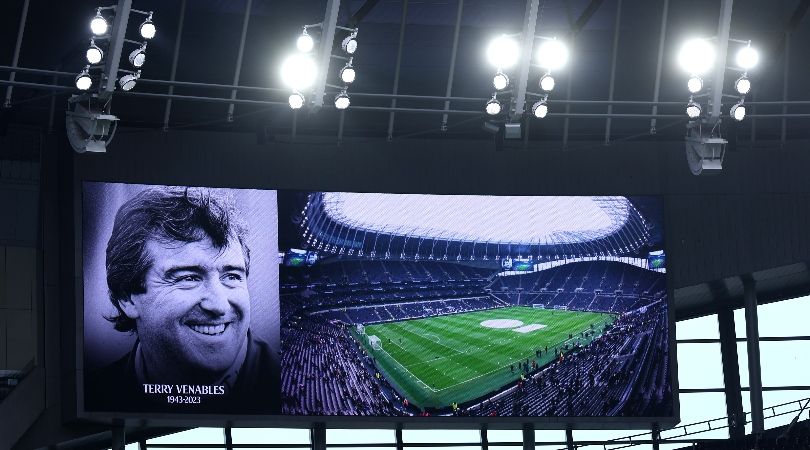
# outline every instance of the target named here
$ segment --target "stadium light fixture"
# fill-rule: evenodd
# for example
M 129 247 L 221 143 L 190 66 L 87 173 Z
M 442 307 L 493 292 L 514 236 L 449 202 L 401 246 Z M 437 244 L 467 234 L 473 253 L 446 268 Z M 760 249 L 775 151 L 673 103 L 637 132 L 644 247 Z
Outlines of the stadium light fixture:
M 145 52 L 147 44 L 144 42 L 140 47 L 131 52 L 128 59 L 131 65 L 136 68 L 141 68 L 145 62 L 146 56 Z
M 493 78 L 493 85 L 496 90 L 500 91 L 504 89 L 509 86 L 509 80 L 508 76 L 499 69 L 495 76 Z
M 690 99 L 690 100 L 686 108 L 687 115 L 690 119 L 694 119 L 700 116 L 702 110 L 700 104 Z
M 96 36 L 102 36 L 106 34 L 108 30 L 108 23 L 106 19 L 101 15 L 101 8 L 98 8 L 95 16 L 91 19 L 90 26 L 91 32 Z
M 335 107 L 339 110 L 343 110 L 347 109 L 350 105 L 350 100 L 345 90 L 344 90 L 336 95 L 334 103 L 335 103 Z
M 291 108 L 295 110 L 300 109 L 304 105 L 305 99 L 301 93 L 297 92 L 293 92 L 289 97 L 288 102 Z
M 535 118 L 541 119 L 546 117 L 548 113 L 547 97 L 535 103 L 532 107 L 532 112 Z
M 687 87 L 690 93 L 694 94 L 698 93 L 703 90 L 704 84 L 703 79 L 698 76 L 694 75 L 689 78 L 687 83 Z
M 742 95 L 745 95 L 749 93 L 751 88 L 751 83 L 747 76 L 744 73 L 741 77 L 736 80 L 734 85 L 737 92 Z
M 505 35 L 503 35 L 493 39 L 490 43 L 486 51 L 487 58 L 490 63 L 498 69 L 506 69 L 510 68 L 516 64 L 519 57 L 520 50 L 517 42 Z
M 714 46 L 705 39 L 692 39 L 683 44 L 678 55 L 678 61 L 683 70 L 692 75 L 701 75 L 706 73 L 713 67 L 716 56 Z
M 296 91 L 300 91 L 310 87 L 315 81 L 317 73 L 317 67 L 313 59 L 306 55 L 298 53 L 290 56 L 281 64 L 281 77 L 284 84 Z
M 492 116 L 500 114 L 502 108 L 501 103 L 497 100 L 496 95 L 492 95 L 494 96 L 487 102 L 485 110 L 487 114 Z
M 77 89 L 84 91 L 89 90 L 92 86 L 92 80 L 89 74 L 90 65 L 88 65 L 79 73 L 75 79 L 75 84 Z
M 555 38 L 546 41 L 539 47 L 537 55 L 538 59 L 538 64 L 542 67 L 548 70 L 558 70 L 562 68 L 567 64 L 569 57 L 569 53 L 565 44 Z
M 126 74 L 119 78 L 119 84 L 121 88 L 125 91 L 129 91 L 133 89 L 141 75 L 140 71 L 137 72 Z
M 744 104 L 742 100 L 741 100 L 730 108 L 730 115 L 737 121 L 742 121 L 746 114 L 746 109 Z
M 756 66 L 759 60 L 759 56 L 757 51 L 751 47 L 749 42 L 749 45 L 743 47 L 737 52 L 736 57 L 736 64 L 741 68 L 747 71 L 751 69 Z
M 357 30 L 354 30 L 350 35 L 343 39 L 342 44 L 341 42 L 341 47 L 343 51 L 352 56 L 356 51 L 358 44 L 356 38 L 357 34 Z
M 352 65 L 352 57 L 340 71 L 340 78 L 344 83 L 349 84 L 355 81 L 356 75 L 356 71 Z
M 543 91 L 550 92 L 554 89 L 555 85 L 555 79 L 550 73 L 546 73 L 546 74 L 542 76 L 539 83 L 540 87 Z
M 100 47 L 95 44 L 94 39 L 91 38 L 89 47 L 86 52 L 86 59 L 89 64 L 93 65 L 98 64 L 102 61 L 103 57 L 103 52 Z
M 299 51 L 303 53 L 308 53 L 312 51 L 314 47 L 314 40 L 308 33 L 306 25 L 301 34 L 296 41 L 296 46 Z
M 156 33 L 156 28 L 152 20 L 153 13 L 150 11 L 145 21 L 140 25 L 139 30 L 140 35 L 145 39 L 153 39 Z

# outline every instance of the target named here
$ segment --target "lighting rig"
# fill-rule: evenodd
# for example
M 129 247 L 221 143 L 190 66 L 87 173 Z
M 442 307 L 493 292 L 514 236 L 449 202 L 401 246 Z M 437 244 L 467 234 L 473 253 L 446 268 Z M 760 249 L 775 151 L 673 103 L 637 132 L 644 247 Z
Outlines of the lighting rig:
M 549 111 L 549 94 L 554 90 L 556 83 L 553 73 L 563 68 L 568 63 L 569 53 L 566 45 L 555 37 L 536 36 L 523 42 L 523 48 L 514 38 L 521 35 L 502 35 L 493 39 L 487 48 L 487 58 L 496 70 L 492 83 L 495 90 L 485 106 L 485 112 L 494 118 L 500 115 L 505 122 L 505 138 L 521 138 L 520 119 L 524 113 L 524 105 L 528 104 L 522 96 L 537 96 L 541 97 L 531 105 L 532 116 L 538 119 L 545 118 Z M 526 92 L 526 84 L 530 76 L 529 67 L 539 68 L 541 72 L 537 84 L 543 94 L 534 94 Z M 520 60 L 523 50 L 531 56 L 535 39 L 541 41 L 536 54 L 536 64 L 532 64 L 526 57 L 516 75 L 511 71 Z M 506 109 L 498 98 L 498 94 L 512 97 Z M 510 72 L 517 80 L 513 88 L 510 78 Z M 494 128 L 485 126 L 485 129 Z
M 687 161 L 693 174 L 700 175 L 705 170 L 716 172 L 721 170 L 727 142 L 721 135 L 721 107 L 723 98 L 736 97 L 737 101 L 728 109 L 728 115 L 737 122 L 744 120 L 746 113 L 745 96 L 750 92 L 752 85 L 747 73 L 757 65 L 759 58 L 757 51 L 751 47 L 751 40 L 729 39 L 731 8 L 730 1 L 724 1 L 721 12 L 718 37 L 692 39 L 683 44 L 678 55 L 678 63 L 689 76 L 686 86 L 690 95 L 685 110 L 689 120 L 685 142 Z M 725 75 L 727 71 L 735 72 L 734 95 L 723 94 Z M 735 51 L 735 65 L 727 65 L 726 61 L 730 50 Z M 707 74 L 711 78 L 704 79 Z
M 89 45 L 85 53 L 86 65 L 75 77 L 75 86 L 82 93 L 70 97 L 66 114 L 66 124 L 69 141 L 76 152 L 105 152 L 108 143 L 113 139 L 119 118 L 110 113 L 109 104 L 115 89 L 119 88 L 125 91 L 130 91 L 135 87 L 141 75 L 141 70 L 146 61 L 147 51 L 147 42 L 156 36 L 156 27 L 153 21 L 153 12 L 131 9 L 132 0 L 119 0 L 116 5 L 97 8 L 94 16 L 90 18 L 89 26 L 91 34 Z M 145 17 L 138 27 L 138 35 L 142 40 L 131 40 L 126 38 L 127 25 L 132 12 Z M 130 68 L 121 68 L 121 59 L 126 45 L 131 47 L 127 59 Z
M 359 29 L 332 25 L 332 36 L 338 30 L 345 33 L 341 40 L 340 48 L 341 54 L 333 54 L 331 42 L 323 41 L 329 33 L 324 31 L 324 23 L 304 25 L 301 35 L 296 40 L 297 52 L 287 57 L 281 65 L 281 81 L 292 90 L 288 100 L 290 108 L 294 110 L 300 109 L 308 104 L 316 108 L 323 105 L 323 95 L 319 95 L 327 87 L 335 90 L 334 105 L 339 110 L 345 110 L 350 106 L 349 87 L 356 79 L 356 70 L 353 64 L 358 45 L 357 37 Z M 338 73 L 339 85 L 326 83 L 326 78 L 318 75 L 328 74 L 331 59 L 344 62 Z M 326 65 L 321 74 L 315 59 L 319 51 L 329 53 Z M 316 86 L 322 78 L 324 86 Z M 321 45 L 318 51 L 317 46 L 319 40 Z M 311 97 L 307 103 L 307 95 Z

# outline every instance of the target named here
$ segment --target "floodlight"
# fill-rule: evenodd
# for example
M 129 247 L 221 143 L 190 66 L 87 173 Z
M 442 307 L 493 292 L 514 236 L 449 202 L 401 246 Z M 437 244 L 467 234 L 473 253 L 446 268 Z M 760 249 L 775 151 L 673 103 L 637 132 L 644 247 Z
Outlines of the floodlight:
M 349 84 L 355 81 L 356 76 L 356 72 L 352 65 L 351 59 L 340 71 L 340 77 L 343 82 Z
M 733 105 L 730 109 L 730 115 L 737 121 L 741 121 L 745 118 L 746 110 L 745 106 L 741 101 Z
M 545 118 L 548 112 L 547 100 L 543 99 L 535 103 L 532 107 L 532 111 L 534 116 L 539 119 Z
M 555 80 L 551 74 L 548 73 L 541 77 L 539 84 L 542 90 L 549 92 L 553 90 L 555 86 Z
M 298 53 L 289 57 L 282 63 L 281 70 L 281 74 L 282 82 L 289 87 L 297 91 L 301 91 L 309 87 L 314 83 L 317 73 L 317 67 L 313 59 L 306 55 Z
M 140 26 L 139 31 L 141 36 L 145 39 L 153 39 L 156 33 L 156 28 L 152 20 L 152 13 L 150 12 L 147 18 Z
M 703 88 L 703 80 L 697 76 L 693 76 L 689 78 L 687 83 L 687 87 L 690 93 L 695 94 L 700 92 Z
M 90 45 L 86 52 L 86 59 L 88 63 L 93 64 L 97 64 L 101 62 L 103 58 L 103 51 L 95 44 L 93 39 L 90 40 Z
M 489 115 L 496 115 L 500 114 L 501 110 L 501 104 L 494 95 L 493 98 L 487 102 L 486 107 L 486 113 Z
M 715 50 L 713 46 L 704 39 L 694 39 L 686 42 L 682 47 L 678 56 L 678 61 L 681 67 L 687 72 L 692 75 L 699 75 L 708 72 L 714 64 L 715 58 Z
M 692 119 L 697 118 L 701 113 L 701 107 L 699 103 L 692 101 L 690 101 L 687 106 L 686 109 L 687 116 Z
M 495 89 L 499 91 L 505 89 L 509 84 L 509 80 L 508 76 L 499 70 L 493 78 L 493 85 Z
M 735 81 L 735 89 L 739 94 L 744 95 L 749 94 L 751 87 L 751 83 L 747 76 L 743 75 Z
M 507 69 L 513 66 L 517 61 L 520 53 L 518 43 L 514 40 L 504 35 L 502 35 L 492 40 L 486 51 L 489 62 L 499 69 Z
M 356 51 L 358 44 L 356 38 L 356 32 L 354 32 L 345 38 L 344 38 L 341 44 L 341 49 L 348 54 L 353 55 Z
M 89 70 L 90 66 L 86 66 L 77 76 L 75 79 L 75 84 L 78 89 L 84 91 L 89 90 L 92 85 L 92 80 L 89 74 Z
M 297 92 L 293 92 L 289 97 L 288 101 L 291 109 L 300 109 L 304 105 L 305 99 L 301 93 Z
M 100 9 L 98 9 L 96 14 L 91 20 L 90 25 L 91 31 L 94 35 L 99 36 L 106 35 L 108 28 L 108 24 L 105 18 L 101 14 Z
M 537 55 L 538 59 L 538 64 L 542 67 L 548 70 L 555 70 L 560 69 L 566 65 L 569 57 L 569 53 L 567 47 L 560 41 L 555 39 L 546 41 L 539 47 Z
M 146 42 L 140 47 L 131 52 L 128 59 L 130 63 L 133 67 L 138 68 L 142 67 L 145 62 L 146 56 L 145 49 L 146 51 Z
M 296 46 L 299 51 L 304 53 L 308 53 L 312 51 L 314 47 L 314 41 L 312 37 L 308 34 L 306 26 L 304 27 L 301 36 L 299 36 L 296 42 Z
M 739 67 L 745 70 L 749 70 L 756 66 L 758 62 L 759 57 L 757 51 L 749 46 L 747 46 L 742 48 L 737 52 L 736 57 L 736 62 Z
M 344 110 L 348 108 L 350 104 L 350 100 L 348 96 L 345 91 L 341 91 L 340 93 L 336 95 L 335 100 L 335 107 L 340 110 Z
M 119 85 L 124 91 L 128 91 L 132 90 L 135 86 L 137 81 L 140 77 L 140 70 L 139 72 L 123 75 L 119 80 Z

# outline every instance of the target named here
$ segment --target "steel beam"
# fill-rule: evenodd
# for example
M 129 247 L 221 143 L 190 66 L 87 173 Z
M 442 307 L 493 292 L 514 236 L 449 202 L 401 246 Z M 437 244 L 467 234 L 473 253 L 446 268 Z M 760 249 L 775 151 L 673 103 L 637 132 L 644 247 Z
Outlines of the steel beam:
M 233 86 L 238 86 L 240 77 L 247 31 L 249 25 L 250 15 L 252 7 L 252 0 L 247 0 L 245 12 L 242 27 L 240 39 L 234 76 Z M 227 122 L 233 122 L 234 105 L 232 102 L 229 106 L 227 114 Z M 231 93 L 231 99 L 236 99 L 237 90 L 233 89 Z
M 172 65 L 170 75 L 170 81 L 173 82 L 175 81 L 180 48 L 184 24 L 184 20 L 187 0 L 181 0 L 180 13 L 177 32 L 173 54 Z M 163 127 L 164 132 L 168 129 L 171 111 L 172 101 L 170 97 L 166 103 L 164 114 Z M 171 96 L 174 92 L 174 86 L 173 84 L 169 86 L 168 93 Z
M 451 55 L 450 66 L 445 96 L 448 97 L 452 94 L 452 86 L 454 79 L 455 64 L 456 64 L 459 37 L 464 0 L 459 0 L 455 25 Z M 448 115 L 446 114 L 442 116 L 441 131 L 447 131 Z M 450 101 L 446 100 L 444 105 L 444 109 L 450 109 Z
M 787 115 L 787 105 L 786 103 L 788 95 L 790 61 L 790 54 L 791 32 L 787 31 L 784 37 L 784 50 L 783 61 L 784 65 L 783 70 L 783 82 L 782 99 L 783 103 L 782 108 L 782 114 Z M 787 131 L 787 122 L 785 118 L 782 118 L 780 138 L 781 144 L 784 145 L 786 141 Z
M 620 25 L 621 23 L 621 14 L 622 0 L 617 0 L 616 16 L 615 16 L 612 54 L 611 71 L 609 89 L 609 96 L 608 101 L 612 102 L 614 98 L 616 72 L 618 49 Z M 605 137 L 604 144 L 609 146 L 611 133 L 611 118 L 606 119 Z M 607 112 L 610 115 L 613 111 L 613 107 L 612 103 L 608 105 Z
M 25 0 L 23 4 L 15 47 L 12 60 L 12 67 L 16 67 L 18 64 L 21 47 L 27 20 L 27 18 L 30 0 Z M 3 106 L 6 108 L 10 108 L 13 89 L 13 86 L 8 86 L 6 92 L 5 100 Z M 16 72 L 11 72 L 9 78 L 10 82 L 15 80 Z
M 668 16 L 669 0 L 664 0 L 661 23 L 656 71 L 656 76 L 654 88 L 653 102 L 658 102 L 660 90 L 660 85 L 662 70 L 664 48 L 666 35 L 667 21 Z M 656 134 L 656 119 L 652 118 L 650 125 L 650 134 Z M 657 114 L 657 105 L 653 105 L 652 112 L 653 115 Z
M 115 9 L 115 14 L 112 26 L 112 33 L 109 39 L 109 47 L 104 68 L 104 75 L 100 84 L 99 93 L 99 98 L 105 100 L 112 96 L 116 88 L 116 83 L 118 79 L 119 64 L 120 64 L 129 16 L 131 9 L 132 0 L 119 0 Z
M 745 276 L 743 280 L 745 312 L 746 334 L 750 395 L 750 400 L 752 419 L 752 430 L 755 435 L 764 432 L 764 422 L 759 340 L 756 283 L 750 276 Z
M 514 119 L 521 119 L 525 109 L 527 87 L 535 37 L 535 32 L 538 10 L 539 0 L 527 0 L 522 33 L 522 42 L 520 54 L 520 62 L 518 76 L 515 85 L 515 91 L 514 100 L 515 104 Z
M 714 67 L 714 74 L 712 80 L 712 85 L 710 112 L 709 116 L 712 122 L 719 120 L 721 113 L 722 101 L 722 97 L 726 68 L 726 62 L 728 54 L 728 46 L 733 5 L 733 0 L 722 0 L 721 5 L 717 36 L 717 57 Z
M 332 51 L 340 5 L 340 0 L 327 0 L 324 19 L 322 26 L 322 32 L 318 60 L 316 81 L 313 92 L 313 106 L 317 108 L 323 107 L 327 81 Z
M 399 37 L 396 63 L 395 67 L 394 84 L 392 92 L 394 97 L 391 102 L 391 108 L 396 108 L 396 101 L 398 92 L 398 88 L 401 65 L 404 40 L 404 36 L 406 24 L 408 5 L 408 0 L 403 0 L 402 5 L 402 13 Z M 389 115 L 389 121 L 387 135 L 388 142 L 393 139 L 393 131 L 395 114 L 392 110 Z
M 718 314 L 718 321 L 725 396 L 729 434 L 732 439 L 739 439 L 745 436 L 744 422 L 745 418 L 742 403 L 740 376 L 733 312 L 730 307 L 723 307 Z M 715 297 L 715 301 L 724 301 L 724 298 Z

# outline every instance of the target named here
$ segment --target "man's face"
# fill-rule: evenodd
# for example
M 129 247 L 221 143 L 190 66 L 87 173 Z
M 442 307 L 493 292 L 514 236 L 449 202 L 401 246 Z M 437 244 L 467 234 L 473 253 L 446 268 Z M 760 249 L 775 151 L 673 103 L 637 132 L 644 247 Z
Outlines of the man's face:
M 148 240 L 144 249 L 153 263 L 145 278 L 145 294 L 132 294 L 130 302 L 122 302 L 125 313 L 136 321 L 138 335 L 149 370 L 158 372 L 170 369 L 191 370 L 202 376 L 204 371 L 212 375 L 219 374 L 231 367 L 245 341 L 250 321 L 250 299 L 247 287 L 245 259 L 239 242 L 233 237 L 224 249 L 215 248 L 209 238 L 193 243 Z

